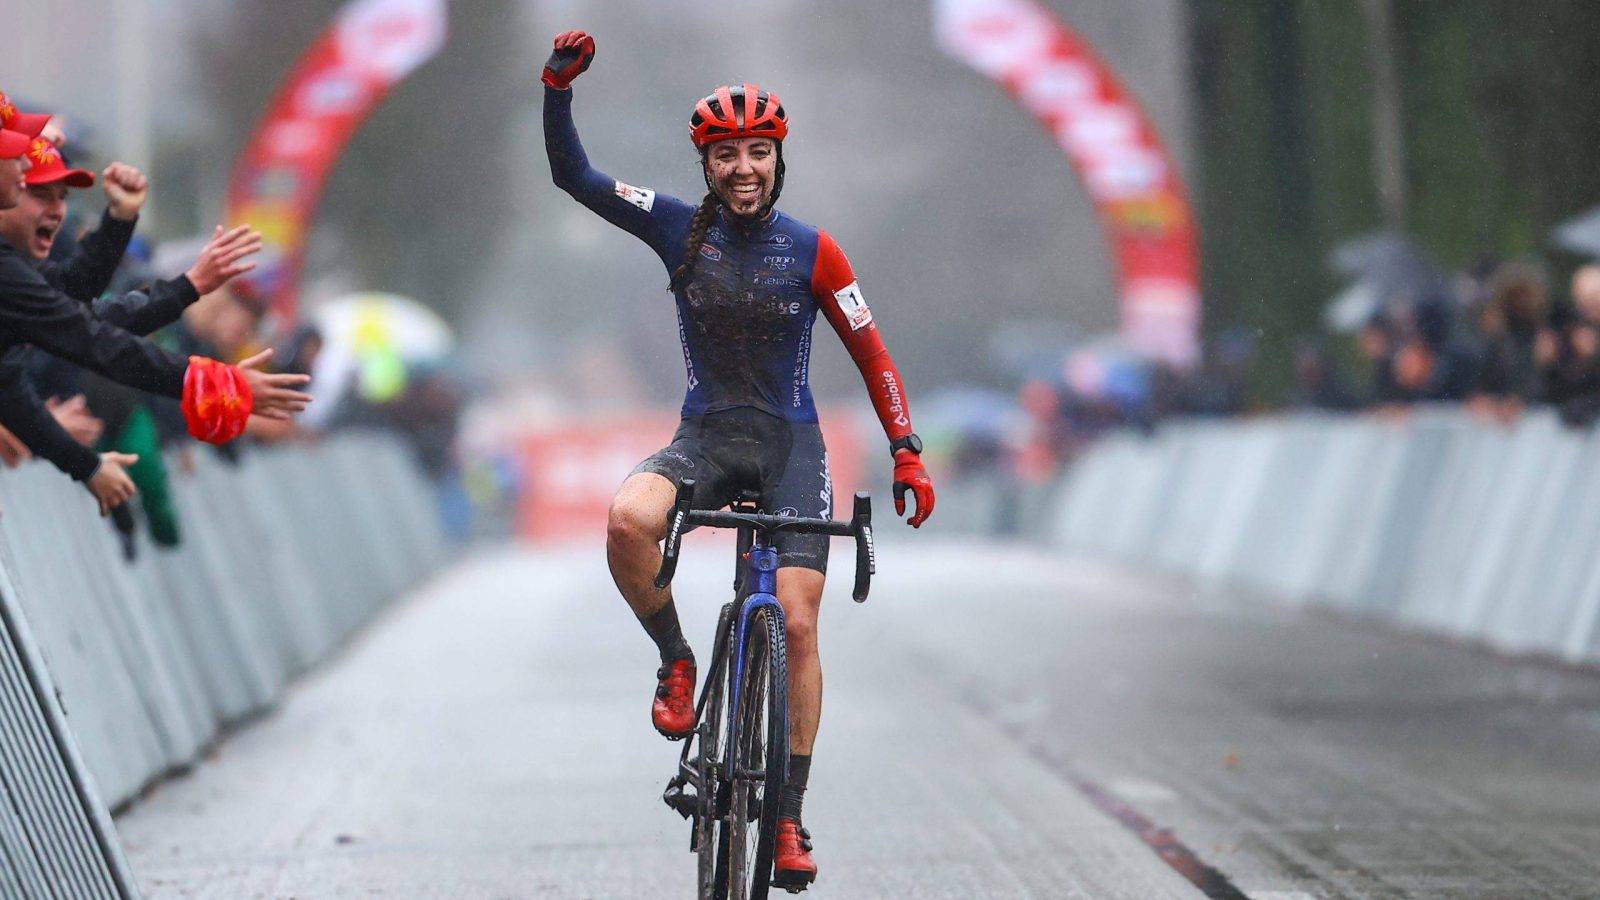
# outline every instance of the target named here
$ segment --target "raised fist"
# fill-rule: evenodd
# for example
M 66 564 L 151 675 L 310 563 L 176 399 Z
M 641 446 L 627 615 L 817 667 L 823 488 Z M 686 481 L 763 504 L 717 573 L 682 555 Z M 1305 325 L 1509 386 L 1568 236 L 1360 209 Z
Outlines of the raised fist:
M 101 173 L 102 186 L 107 198 L 110 212 L 113 217 L 124 220 L 131 220 L 137 217 L 148 196 L 148 178 L 138 169 L 124 163 L 114 162 Z
M 541 81 L 547 86 L 557 89 L 568 89 L 572 80 L 587 69 L 595 56 L 595 40 L 582 31 L 576 30 L 557 35 L 553 42 L 553 51 L 542 72 Z

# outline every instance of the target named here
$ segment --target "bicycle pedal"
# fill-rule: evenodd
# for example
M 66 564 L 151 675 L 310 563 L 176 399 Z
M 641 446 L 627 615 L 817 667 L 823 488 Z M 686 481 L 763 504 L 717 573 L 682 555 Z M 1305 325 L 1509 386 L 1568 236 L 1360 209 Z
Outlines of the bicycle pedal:
M 690 819 L 698 809 L 699 803 L 698 796 L 690 790 L 686 790 L 686 785 L 681 777 L 672 779 L 669 783 L 662 796 L 663 802 L 672 809 L 678 812 L 686 819 Z

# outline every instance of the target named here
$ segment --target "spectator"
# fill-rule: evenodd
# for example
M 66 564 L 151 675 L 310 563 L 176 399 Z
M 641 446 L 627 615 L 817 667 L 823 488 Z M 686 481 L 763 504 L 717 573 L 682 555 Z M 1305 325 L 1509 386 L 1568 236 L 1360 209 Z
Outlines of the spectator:
M 1368 402 L 1375 405 L 1397 402 L 1401 393 L 1395 382 L 1395 356 L 1399 346 L 1395 330 L 1388 315 L 1380 311 L 1373 314 L 1358 332 L 1356 342 L 1358 353 L 1367 362 L 1370 371 L 1368 392 Z
M 1531 264 L 1514 261 L 1501 266 L 1490 281 L 1488 297 L 1479 310 L 1477 324 L 1483 343 L 1474 394 L 1498 404 L 1504 409 L 1517 409 L 1541 398 L 1541 368 L 1553 362 L 1555 354 L 1554 334 L 1545 325 L 1548 304 L 1546 283 L 1543 273 Z
M 1575 427 L 1589 427 L 1600 417 L 1600 266 L 1590 264 L 1579 268 L 1574 274 L 1571 285 L 1572 303 L 1558 305 L 1551 315 L 1550 330 L 1554 347 L 1543 367 L 1545 395 L 1566 424 Z
M 1341 368 L 1336 357 L 1322 341 L 1314 339 L 1302 340 L 1294 355 L 1296 387 L 1291 397 L 1291 407 L 1332 411 L 1349 411 L 1359 408 L 1361 399 Z
M 27 253 L 38 250 L 31 236 L 21 234 L 26 250 L 0 241 L 0 351 L 29 342 L 127 383 L 195 401 L 190 425 L 211 439 L 226 440 L 236 432 L 239 403 L 225 401 L 249 388 L 257 410 L 282 417 L 303 407 L 309 398 L 292 389 L 305 380 L 296 376 L 274 376 L 252 370 L 254 366 L 222 367 L 210 360 L 185 361 L 170 355 L 107 320 L 119 316 L 128 324 L 151 320 L 170 307 L 153 303 L 148 296 L 133 294 L 111 300 L 107 306 L 92 311 L 51 282 Z M 22 177 L 43 152 L 43 143 L 0 128 L 0 209 L 12 209 L 22 203 Z M 129 497 L 133 489 L 124 472 L 111 496 L 94 490 L 95 476 L 111 457 L 73 464 L 73 474 L 91 486 L 103 513 Z M 187 276 L 170 293 L 174 303 L 182 303 L 197 287 Z M 38 424 L 43 435 L 61 431 L 47 412 L 40 418 L 36 411 L 28 420 Z M 38 406 L 37 397 L 20 401 L 30 410 Z M 11 383 L 20 382 L 20 367 L 13 367 Z M 191 366 L 204 374 L 189 380 Z M 237 262 L 236 257 L 221 261 L 224 266 Z

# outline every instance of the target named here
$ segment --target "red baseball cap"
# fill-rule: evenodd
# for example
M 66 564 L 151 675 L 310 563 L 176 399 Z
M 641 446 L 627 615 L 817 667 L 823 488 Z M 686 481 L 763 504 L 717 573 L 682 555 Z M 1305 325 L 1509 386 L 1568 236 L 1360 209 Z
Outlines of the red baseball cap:
M 25 135 L 5 129 L 0 129 L 0 160 L 21 158 L 27 154 L 32 140 Z
M 52 117 L 48 114 L 26 114 L 19 111 L 4 92 L 0 90 L 0 129 L 18 132 L 29 138 L 36 137 Z
M 44 185 L 65 182 L 67 186 L 77 188 L 92 187 L 96 178 L 90 171 L 68 168 L 58 149 L 50 142 L 42 138 L 33 138 L 26 154 L 32 167 L 25 173 L 25 183 L 30 186 Z

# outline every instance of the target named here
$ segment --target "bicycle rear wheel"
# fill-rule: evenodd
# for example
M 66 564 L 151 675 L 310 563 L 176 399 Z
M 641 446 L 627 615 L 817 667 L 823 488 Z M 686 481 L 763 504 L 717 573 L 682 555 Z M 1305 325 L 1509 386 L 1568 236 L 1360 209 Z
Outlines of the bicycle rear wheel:
M 771 607 L 757 610 L 752 617 L 739 712 L 739 744 L 730 763 L 731 795 L 719 833 L 718 872 L 726 875 L 727 900 L 765 900 L 770 885 L 773 851 L 781 795 L 788 764 L 787 658 L 783 620 Z

